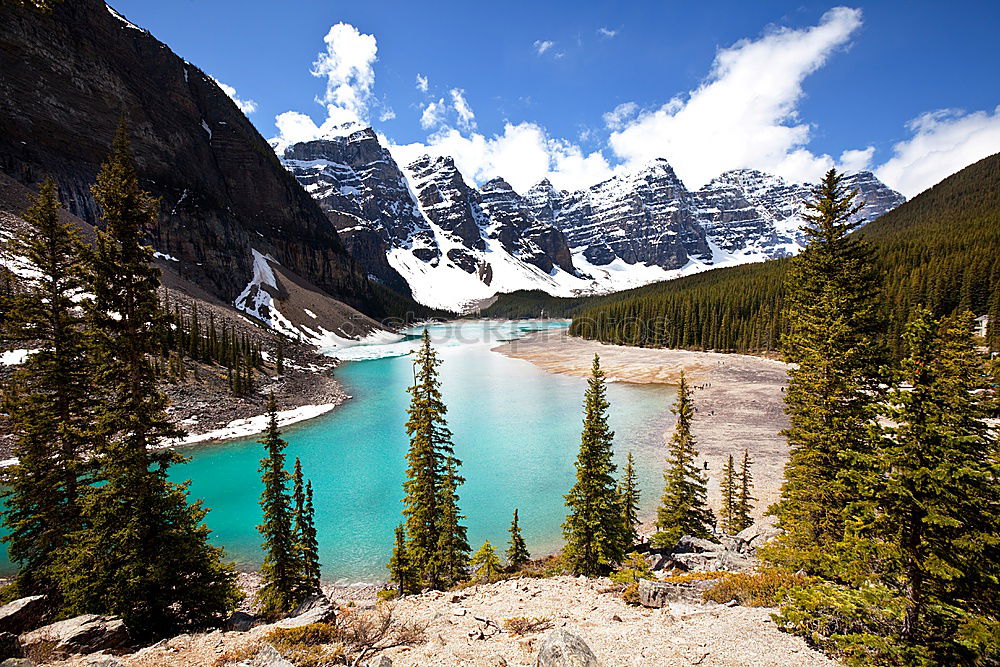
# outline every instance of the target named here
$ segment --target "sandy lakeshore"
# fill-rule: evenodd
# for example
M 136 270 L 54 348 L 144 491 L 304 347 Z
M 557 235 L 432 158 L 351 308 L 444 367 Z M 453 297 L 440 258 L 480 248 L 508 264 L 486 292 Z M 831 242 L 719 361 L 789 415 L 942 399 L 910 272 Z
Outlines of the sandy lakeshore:
M 778 498 L 788 447 L 779 431 L 787 426 L 787 418 L 783 410 L 783 391 L 786 381 L 786 365 L 779 361 L 744 355 L 677 350 L 638 348 L 605 344 L 571 337 L 565 329 L 536 332 L 494 348 L 496 352 L 533 363 L 547 371 L 583 377 L 589 376 L 594 354 L 600 354 L 602 368 L 610 381 L 623 382 L 676 384 L 683 369 L 694 390 L 695 414 L 693 429 L 702 462 L 708 462 L 709 499 L 714 507 L 718 504 L 719 476 L 729 454 L 740 457 L 745 447 L 753 458 L 754 494 L 758 500 L 755 510 L 757 518 Z M 664 443 L 670 437 L 668 430 L 664 435 Z

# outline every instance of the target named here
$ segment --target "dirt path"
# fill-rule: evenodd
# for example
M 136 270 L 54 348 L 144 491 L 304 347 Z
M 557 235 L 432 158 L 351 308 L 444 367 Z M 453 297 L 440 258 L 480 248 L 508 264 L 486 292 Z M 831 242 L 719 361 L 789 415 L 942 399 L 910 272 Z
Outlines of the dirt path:
M 765 509 L 778 498 L 787 451 L 787 442 L 778 432 L 788 425 L 783 409 L 783 390 L 786 380 L 786 366 L 783 362 L 744 355 L 616 346 L 570 337 L 564 329 L 534 333 L 495 348 L 500 354 L 529 361 L 550 372 L 585 377 L 589 375 L 594 354 L 600 354 L 602 367 L 610 381 L 677 384 L 682 369 L 694 388 L 695 416 L 693 431 L 702 460 L 708 463 L 710 503 L 718 504 L 718 477 L 729 453 L 739 458 L 746 447 L 754 461 L 755 495 L 758 499 L 755 515 L 759 518 Z

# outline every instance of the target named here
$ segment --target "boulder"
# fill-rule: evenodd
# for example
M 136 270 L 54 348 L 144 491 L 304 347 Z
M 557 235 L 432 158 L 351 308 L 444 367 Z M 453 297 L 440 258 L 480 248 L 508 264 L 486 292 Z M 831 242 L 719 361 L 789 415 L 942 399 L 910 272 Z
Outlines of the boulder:
M 287 660 L 271 645 L 265 645 L 251 660 L 240 663 L 243 667 L 295 667 L 293 663 Z
M 10 658 L 0 662 L 0 667 L 36 667 L 36 663 L 26 658 Z
M 250 630 L 255 624 L 257 620 L 255 616 L 241 611 L 234 611 L 224 624 L 224 628 L 230 631 L 245 632 Z
M 37 595 L 18 599 L 0 607 L 0 632 L 5 632 L 17 634 L 39 627 L 46 621 L 49 611 L 46 595 Z
M 714 552 L 723 549 L 721 544 L 705 539 L 686 535 L 681 537 L 677 544 L 672 550 L 672 554 L 699 553 Z
M 128 638 L 126 629 L 121 618 L 88 614 L 50 624 L 21 635 L 19 640 L 26 650 L 35 645 L 47 644 L 57 654 L 87 654 L 99 651 L 121 649 L 126 643 Z
M 761 545 L 774 539 L 780 535 L 782 531 L 774 526 L 769 524 L 755 523 L 735 536 L 750 548 L 755 550 Z
M 675 582 L 665 582 L 642 579 L 639 583 L 638 589 L 640 604 L 646 607 L 655 608 L 667 607 L 671 602 L 701 602 L 703 592 L 714 584 L 714 581 L 696 581 L 679 583 Z
M 24 656 L 18 637 L 12 633 L 6 632 L 0 632 L 0 662 L 9 658 L 20 658 Z
M 374 667 L 392 667 L 393 664 L 391 659 L 386 656 L 381 656 L 378 662 L 374 664 Z
M 276 625 L 282 628 L 293 628 L 323 622 L 331 622 L 335 620 L 336 614 L 335 605 L 324 595 L 320 594 L 311 597 L 300 604 L 288 617 Z
M 126 667 L 122 661 L 113 656 L 103 654 L 99 654 L 90 657 L 83 662 L 84 667 Z
M 579 637 L 560 628 L 550 631 L 541 644 L 538 655 L 534 663 L 534 667 L 598 667 L 599 663 L 588 645 Z

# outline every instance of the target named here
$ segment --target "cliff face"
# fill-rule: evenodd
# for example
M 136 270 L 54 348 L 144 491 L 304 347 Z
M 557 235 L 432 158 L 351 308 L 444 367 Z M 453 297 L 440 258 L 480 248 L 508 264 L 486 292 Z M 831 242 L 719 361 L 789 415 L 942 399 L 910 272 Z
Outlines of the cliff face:
M 179 259 L 177 271 L 213 294 L 231 303 L 252 277 L 252 248 L 266 254 L 338 299 L 380 315 L 377 300 L 361 266 L 349 256 L 328 218 L 280 163 L 265 140 L 214 81 L 194 65 L 186 62 L 146 31 L 131 24 L 99 0 L 75 0 L 59 3 L 50 14 L 0 3 L 0 170 L 29 185 L 50 175 L 56 179 L 67 208 L 86 221 L 96 224 L 98 215 L 89 191 L 121 117 L 126 118 L 143 187 L 161 199 L 161 214 L 152 239 L 156 249 Z

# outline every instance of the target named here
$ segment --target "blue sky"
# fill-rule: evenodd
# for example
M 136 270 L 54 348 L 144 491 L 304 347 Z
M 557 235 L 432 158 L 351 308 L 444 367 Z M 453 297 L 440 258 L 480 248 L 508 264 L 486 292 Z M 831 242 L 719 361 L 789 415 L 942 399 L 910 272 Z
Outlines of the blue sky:
M 293 141 L 321 134 L 324 120 L 353 118 L 376 127 L 402 161 L 424 152 L 453 154 L 467 179 L 478 181 L 500 174 L 521 190 L 544 175 L 565 188 L 582 187 L 659 156 L 668 158 L 688 185 L 696 187 L 727 168 L 759 167 L 793 180 L 810 180 L 827 167 L 872 168 L 889 184 L 911 196 L 968 163 L 1000 149 L 1000 39 L 1000 2 L 871 2 L 846 5 L 806 2 L 454 3 L 233 0 L 115 0 L 114 7 L 235 91 L 264 137 L 280 136 L 274 118 L 289 111 L 310 116 L 285 115 L 284 135 Z M 426 77 L 426 91 L 419 88 L 417 76 Z

